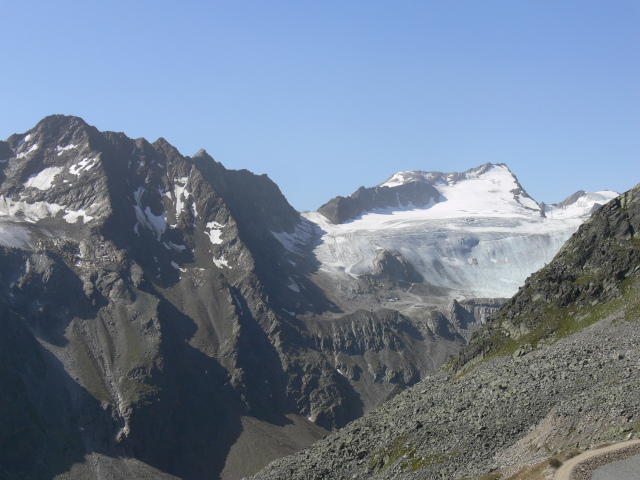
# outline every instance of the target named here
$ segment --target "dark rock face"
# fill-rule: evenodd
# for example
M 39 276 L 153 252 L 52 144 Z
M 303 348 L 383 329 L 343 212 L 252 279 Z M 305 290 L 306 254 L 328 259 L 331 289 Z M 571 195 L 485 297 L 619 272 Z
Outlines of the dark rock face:
M 598 210 L 567 242 L 552 263 L 530 277 L 523 288 L 497 311 L 457 357 L 443 368 L 365 416 L 304 451 L 276 461 L 252 479 L 378 478 L 436 479 L 443 478 L 512 478 L 534 467 L 547 476 L 576 451 L 601 443 L 640 437 L 640 432 L 640 281 L 640 185 Z M 485 305 L 455 302 L 451 306 L 452 324 L 463 328 L 467 313 Z
M 128 475 L 156 477 L 209 478 L 228 476 L 223 470 L 230 448 L 241 434 L 241 416 L 250 416 L 276 424 L 292 423 L 283 415 L 300 413 L 296 405 L 301 399 L 288 388 L 290 373 L 283 368 L 287 348 L 306 347 L 299 329 L 282 316 L 279 300 L 287 289 L 282 246 L 270 232 L 292 231 L 301 218 L 267 177 L 227 170 L 203 151 L 191 158 L 183 156 L 162 138 L 152 144 L 143 139 L 133 140 L 120 133 L 100 132 L 76 117 L 51 116 L 26 133 L 13 135 L 0 145 L 0 308 L 3 334 L 0 339 L 0 382 L 3 386 L 0 416 L 5 423 L 0 434 L 1 470 L 19 478 L 48 478 L 76 467 L 87 454 L 98 455 L 95 468 L 112 468 L 124 478 Z M 346 396 L 350 387 L 328 382 L 317 389 L 320 395 Z M 322 429 L 301 423 L 297 427 L 308 442 L 322 435 Z M 330 428 L 346 415 L 340 408 L 323 416 L 324 424 Z M 92 474 L 89 466 L 75 474 L 78 479 Z M 119 457 L 130 459 L 116 467 Z
M 338 224 L 355 218 L 364 211 L 368 211 L 378 208 L 382 209 L 388 207 L 401 208 L 411 206 L 422 207 L 432 202 L 437 202 L 440 197 L 439 192 L 431 185 L 423 181 L 409 183 L 395 187 L 380 186 L 368 188 L 361 187 L 354 193 L 348 197 L 336 197 L 320 207 L 317 211 L 334 223 Z

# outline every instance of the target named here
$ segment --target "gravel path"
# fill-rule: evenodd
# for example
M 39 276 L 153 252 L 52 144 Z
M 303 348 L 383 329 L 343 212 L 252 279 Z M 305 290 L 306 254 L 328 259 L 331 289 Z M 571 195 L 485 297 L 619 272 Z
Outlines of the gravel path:
M 634 454 L 640 452 L 640 440 L 629 441 L 618 443 L 599 449 L 595 449 L 587 451 L 580 455 L 567 461 L 556 473 L 554 480 L 591 480 L 592 474 L 596 468 L 609 463 L 625 459 Z

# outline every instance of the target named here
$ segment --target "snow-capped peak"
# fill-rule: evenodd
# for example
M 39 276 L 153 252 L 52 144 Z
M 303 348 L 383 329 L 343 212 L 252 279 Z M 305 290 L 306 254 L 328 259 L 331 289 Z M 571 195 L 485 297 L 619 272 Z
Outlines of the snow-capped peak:
M 506 165 L 485 165 L 480 169 L 475 169 L 459 174 L 448 174 L 442 182 L 438 182 L 435 186 L 441 195 L 441 201 L 432 208 L 431 217 L 436 218 L 471 216 L 489 216 L 540 215 L 540 206 L 522 188 L 515 177 Z
M 437 172 L 413 171 L 402 171 L 394 174 L 388 179 L 378 186 L 383 187 L 395 187 L 407 184 L 413 182 L 424 182 L 432 184 L 444 174 Z
M 524 191 L 513 174 L 505 164 L 487 164 L 459 173 L 426 172 L 422 171 L 408 171 L 396 173 L 379 186 L 392 188 L 402 186 L 414 182 L 423 182 L 434 186 L 441 195 L 439 202 L 428 207 L 430 212 L 425 214 L 431 218 L 442 218 L 466 216 L 495 216 L 521 214 L 529 215 L 534 212 L 540 216 L 540 205 Z
M 441 184 L 451 185 L 462 181 L 480 177 L 489 171 L 495 168 L 506 170 L 512 177 L 513 175 L 505 164 L 497 164 L 487 163 L 461 173 L 455 172 L 446 173 L 434 171 L 422 171 L 420 170 L 399 172 L 394 174 L 379 186 L 381 187 L 385 186 L 390 188 L 399 186 L 414 182 L 421 182 L 428 183 L 432 185 Z

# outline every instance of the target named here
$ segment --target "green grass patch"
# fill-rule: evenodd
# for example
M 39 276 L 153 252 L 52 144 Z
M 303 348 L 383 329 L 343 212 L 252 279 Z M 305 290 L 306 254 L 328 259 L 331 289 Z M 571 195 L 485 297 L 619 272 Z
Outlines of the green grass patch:
M 405 445 L 406 440 L 406 436 L 400 436 L 394 440 L 391 444 L 374 452 L 369 461 L 369 465 L 370 469 L 380 472 L 384 470 L 394 463 L 404 455 L 410 453 L 413 449 L 413 453 L 415 453 L 415 449 L 409 448 Z
M 431 454 L 424 456 L 419 455 L 413 446 L 409 445 L 405 436 L 400 436 L 393 441 L 389 445 L 374 452 L 369 460 L 369 469 L 378 472 L 383 471 L 398 461 L 401 461 L 400 468 L 403 473 L 413 472 L 425 467 L 432 466 L 443 463 L 449 460 L 457 452 Z
M 640 291 L 638 278 L 631 278 L 623 281 L 620 286 L 621 296 L 602 304 L 566 308 L 562 309 L 543 304 L 539 306 L 532 318 L 538 325 L 527 327 L 527 318 L 521 317 L 513 320 L 497 319 L 485 329 L 482 344 L 490 347 L 489 352 L 481 358 L 466 364 L 456 375 L 456 379 L 461 377 L 479 365 L 494 358 L 514 354 L 518 349 L 530 346 L 535 349 L 543 345 L 550 345 L 618 312 L 624 312 L 625 320 L 635 322 L 640 320 Z M 455 362 L 455 357 L 444 367 L 450 371 Z

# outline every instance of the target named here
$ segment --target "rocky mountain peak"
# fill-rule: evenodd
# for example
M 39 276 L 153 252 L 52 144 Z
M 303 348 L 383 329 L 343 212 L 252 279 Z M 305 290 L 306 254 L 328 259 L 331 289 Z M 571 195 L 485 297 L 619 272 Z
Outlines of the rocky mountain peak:
M 492 169 L 496 168 L 505 171 L 515 178 L 505 163 L 494 164 L 490 163 L 486 163 L 475 167 L 471 168 L 463 172 L 454 172 L 446 173 L 435 171 L 423 171 L 419 170 L 399 172 L 394 174 L 378 186 L 383 186 L 394 187 L 413 182 L 422 182 L 434 185 L 440 183 L 448 185 L 453 185 L 461 181 L 477 178 L 483 175 Z
M 190 159 L 161 137 L 153 143 L 114 132 L 100 132 L 77 117 L 48 116 L 25 134 L 14 134 L 0 148 L 0 224 L 0 329 L 14 332 L 0 341 L 1 382 L 9 402 L 0 405 L 1 417 L 7 419 L 7 404 L 29 426 L 26 443 L 38 458 L 56 459 L 28 465 L 0 462 L 19 477 L 53 478 L 74 455 L 81 459 L 85 450 L 136 457 L 138 468 L 147 471 L 155 468 L 193 478 L 219 475 L 244 415 L 258 422 L 286 424 L 291 414 L 302 442 L 289 444 L 302 447 L 325 431 L 300 416 L 313 403 L 298 390 L 289 390 L 289 357 L 278 346 L 286 336 L 303 351 L 307 347 L 299 331 L 288 324 L 290 316 L 281 310 L 302 301 L 290 291 L 284 249 L 271 232 L 293 231 L 300 218 L 268 176 L 224 169 L 203 150 Z M 6 356 L 11 338 L 24 338 L 22 355 L 40 358 L 41 378 L 33 379 L 20 363 Z M 319 415 L 329 427 L 347 417 L 344 406 Z M 184 446 L 169 445 L 171 454 L 151 444 L 164 435 L 185 440 Z M 24 429 L 3 424 L 0 443 L 19 437 Z M 73 439 L 67 457 L 57 449 L 57 435 Z M 165 459 L 182 459 L 195 453 L 205 461 L 193 463 Z M 317 390 L 336 388 L 335 379 Z M 46 386 L 32 390 L 39 381 Z M 93 476 L 84 471 L 77 478 Z
M 460 173 L 456 172 L 446 173 L 440 172 L 412 171 L 398 172 L 378 186 L 369 188 L 361 187 L 349 197 L 336 197 L 320 207 L 317 211 L 334 224 L 340 224 L 377 209 L 390 209 L 394 210 L 427 208 L 436 203 L 446 201 L 448 192 L 452 189 L 465 189 L 469 212 L 473 212 L 478 199 L 485 200 L 502 197 L 503 202 L 515 201 L 522 209 L 534 211 L 539 214 L 542 208 L 522 187 L 515 176 L 505 164 L 495 164 L 487 163 Z
M 543 205 L 544 215 L 553 218 L 559 218 L 571 216 L 579 216 L 588 217 L 603 205 L 618 195 L 616 192 L 609 191 L 587 192 L 579 190 L 561 202 L 555 204 Z
M 192 158 L 196 159 L 199 158 L 208 158 L 212 160 L 214 159 L 207 153 L 207 151 L 203 148 L 201 148 L 194 154 Z

